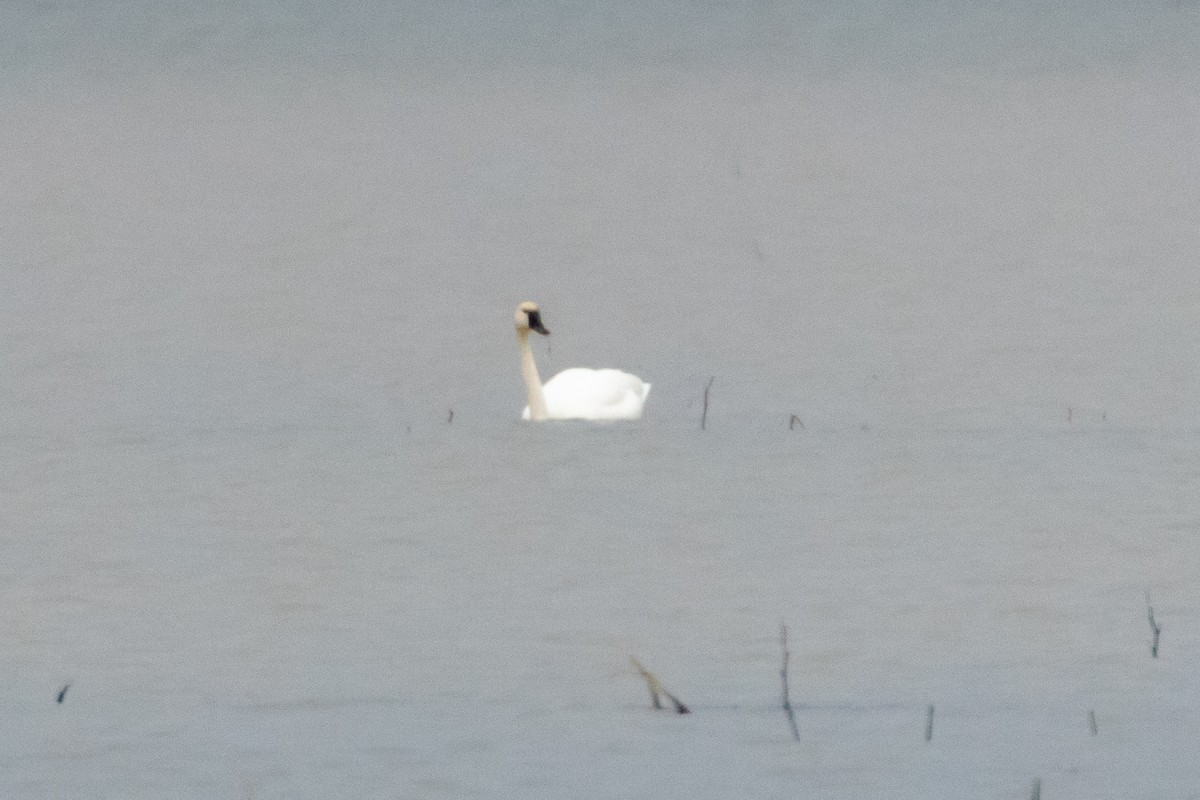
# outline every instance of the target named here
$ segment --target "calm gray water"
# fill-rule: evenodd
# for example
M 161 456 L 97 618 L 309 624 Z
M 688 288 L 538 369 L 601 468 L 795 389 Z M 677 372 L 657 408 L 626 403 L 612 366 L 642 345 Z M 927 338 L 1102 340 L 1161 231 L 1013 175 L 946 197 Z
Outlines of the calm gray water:
M 211 2 L 0 5 L 1 192 L 0 215 L 0 796 L 18 798 L 1027 797 L 1039 777 L 1044 798 L 1200 798 L 1195 742 L 1200 728 L 1200 277 L 1200 8 L 1192 4 L 943 4 L 537 3 L 271 3 L 239 11 Z M 524 424 L 511 311 L 523 299 L 537 300 L 554 335 L 536 348 L 544 377 L 566 366 L 621 366 L 655 384 L 641 422 Z M 640 658 L 694 709 L 688 717 L 653 712 L 629 656 Z M 793 741 L 779 703 L 779 623 L 791 629 L 791 683 L 801 741 Z M 1159 658 L 1151 659 L 1147 595 L 1163 630 Z M 713 376 L 707 430 L 699 430 L 703 385 Z M 936 705 L 934 738 L 925 742 L 926 706 Z

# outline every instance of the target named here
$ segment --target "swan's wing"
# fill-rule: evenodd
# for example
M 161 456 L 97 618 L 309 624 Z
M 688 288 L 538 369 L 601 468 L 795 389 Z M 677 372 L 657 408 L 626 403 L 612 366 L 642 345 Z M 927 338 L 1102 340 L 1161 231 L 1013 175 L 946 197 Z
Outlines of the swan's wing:
M 650 386 L 635 375 L 613 369 L 594 369 L 572 368 L 559 373 L 544 385 L 543 390 L 551 417 L 562 419 L 574 418 L 583 419 L 635 419 L 640 417 Z
M 562 371 L 546 382 L 543 388 L 548 400 L 552 394 L 560 399 L 593 406 L 600 406 L 618 402 L 628 393 L 642 394 L 645 384 L 636 376 L 614 369 L 595 369 L 573 368 Z

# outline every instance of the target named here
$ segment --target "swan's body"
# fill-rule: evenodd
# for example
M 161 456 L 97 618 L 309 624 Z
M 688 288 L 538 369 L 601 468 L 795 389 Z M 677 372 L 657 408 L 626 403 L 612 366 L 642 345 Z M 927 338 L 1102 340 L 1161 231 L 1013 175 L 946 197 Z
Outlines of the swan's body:
M 560 372 L 542 386 L 547 413 L 546 419 L 625 420 L 639 419 L 651 385 L 629 373 L 613 369 L 571 368 Z M 530 405 L 526 406 L 521 417 L 526 420 L 531 419 Z
M 550 332 L 542 325 L 538 308 L 533 302 L 525 302 L 518 307 L 515 317 L 516 330 L 521 357 L 522 374 L 526 384 L 528 403 L 522 414 L 523 419 L 536 421 L 573 419 L 603 421 L 640 419 L 651 385 L 632 374 L 613 369 L 570 368 L 559 373 L 542 385 L 528 340 L 530 329 L 546 336 Z

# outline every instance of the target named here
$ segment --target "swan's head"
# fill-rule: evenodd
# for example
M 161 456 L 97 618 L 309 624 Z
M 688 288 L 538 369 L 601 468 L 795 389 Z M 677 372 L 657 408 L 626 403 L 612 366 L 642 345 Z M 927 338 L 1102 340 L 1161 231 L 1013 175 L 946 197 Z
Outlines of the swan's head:
M 515 325 L 518 332 L 525 332 L 532 330 L 544 335 L 551 333 L 543 324 L 540 317 L 540 312 L 537 304 L 531 301 L 526 301 L 519 305 L 515 314 Z

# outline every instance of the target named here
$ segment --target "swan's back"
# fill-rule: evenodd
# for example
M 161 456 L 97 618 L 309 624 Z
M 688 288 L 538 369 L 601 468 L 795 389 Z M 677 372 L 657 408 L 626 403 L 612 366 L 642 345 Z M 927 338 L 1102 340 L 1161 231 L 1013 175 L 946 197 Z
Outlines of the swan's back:
M 634 375 L 615 369 L 570 368 L 559 373 L 542 386 L 550 419 L 617 420 L 639 420 L 651 385 Z M 523 419 L 529 419 L 530 413 L 527 406 L 523 413 Z

